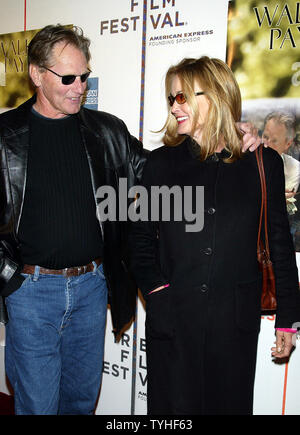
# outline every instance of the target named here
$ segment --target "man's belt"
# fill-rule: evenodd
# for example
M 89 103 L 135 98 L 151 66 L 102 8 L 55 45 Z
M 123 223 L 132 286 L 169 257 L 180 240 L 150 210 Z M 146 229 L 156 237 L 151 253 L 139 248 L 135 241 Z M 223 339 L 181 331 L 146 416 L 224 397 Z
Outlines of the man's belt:
M 86 265 L 82 266 L 72 267 L 61 269 L 49 269 L 41 267 L 40 268 L 39 273 L 42 274 L 47 274 L 62 275 L 66 277 L 70 277 L 77 276 L 90 272 L 94 271 L 94 264 L 92 263 L 96 263 L 97 267 L 102 263 L 102 258 L 98 258 Z M 35 265 L 29 265 L 25 264 L 21 272 L 25 274 L 34 274 L 35 272 Z

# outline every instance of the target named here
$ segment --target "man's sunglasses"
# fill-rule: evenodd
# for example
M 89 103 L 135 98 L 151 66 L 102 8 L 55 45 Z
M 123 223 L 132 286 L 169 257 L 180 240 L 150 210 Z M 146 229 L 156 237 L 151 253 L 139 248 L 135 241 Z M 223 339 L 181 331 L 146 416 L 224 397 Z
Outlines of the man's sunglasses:
M 171 107 L 172 107 L 175 101 L 180 105 L 186 103 L 186 96 L 182 93 L 178 93 L 175 97 L 170 94 L 168 97 L 168 100 Z M 202 95 L 206 93 L 202 91 L 200 92 L 195 93 L 195 96 Z
M 91 71 L 89 71 L 81 75 L 61 75 L 50 69 L 46 67 L 42 67 L 44 68 L 57 76 L 61 78 L 62 84 L 66 85 L 70 85 L 71 84 L 75 81 L 76 77 L 80 77 L 81 82 L 84 83 L 90 75 Z

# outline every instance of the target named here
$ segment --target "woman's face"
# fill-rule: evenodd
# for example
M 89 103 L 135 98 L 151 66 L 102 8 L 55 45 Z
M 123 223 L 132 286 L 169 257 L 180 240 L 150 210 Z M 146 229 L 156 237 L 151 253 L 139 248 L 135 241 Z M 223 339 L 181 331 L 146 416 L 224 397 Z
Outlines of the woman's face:
M 191 135 L 192 128 L 194 119 L 194 115 L 187 101 L 183 104 L 178 104 L 176 100 L 175 100 L 171 109 L 172 114 L 174 115 L 177 121 L 177 133 L 180 134 Z M 205 95 L 196 96 L 198 104 L 199 112 L 198 125 L 197 129 L 195 133 L 195 139 L 199 139 L 201 137 L 201 133 L 202 127 L 209 109 L 209 101 Z M 171 83 L 171 94 L 174 98 L 178 94 L 183 92 L 181 84 L 179 77 L 175 75 Z M 199 85 L 195 85 L 194 93 L 203 91 Z

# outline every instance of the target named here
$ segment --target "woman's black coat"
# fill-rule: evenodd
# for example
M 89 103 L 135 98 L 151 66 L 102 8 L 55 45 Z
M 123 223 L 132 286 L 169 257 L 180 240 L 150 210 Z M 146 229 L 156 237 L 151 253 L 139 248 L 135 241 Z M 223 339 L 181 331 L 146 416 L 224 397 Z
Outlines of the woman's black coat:
M 256 249 L 261 197 L 260 180 L 254 153 L 246 152 L 241 159 L 229 164 L 222 161 L 228 154 L 224 151 L 201 162 L 194 151 L 191 140 L 187 139 L 177 147 L 162 147 L 152 152 L 145 166 L 142 184 L 146 187 L 150 197 L 151 186 L 204 186 L 204 228 L 197 232 L 186 232 L 186 221 L 174 221 L 171 210 L 171 222 L 137 222 L 132 225 L 131 240 L 133 269 L 138 284 L 146 300 L 147 308 L 146 322 L 148 379 L 148 413 L 219 413 L 251 413 L 257 343 L 260 321 L 261 276 L 258 265 Z M 267 186 L 269 244 L 275 271 L 278 308 L 276 318 L 276 327 L 290 328 L 300 320 L 300 304 L 298 278 L 294 249 L 287 217 L 284 189 L 284 176 L 282 159 L 273 149 L 263 149 L 263 155 Z M 156 293 L 147 294 L 163 284 L 171 285 Z M 273 344 L 275 337 L 270 337 L 270 348 Z

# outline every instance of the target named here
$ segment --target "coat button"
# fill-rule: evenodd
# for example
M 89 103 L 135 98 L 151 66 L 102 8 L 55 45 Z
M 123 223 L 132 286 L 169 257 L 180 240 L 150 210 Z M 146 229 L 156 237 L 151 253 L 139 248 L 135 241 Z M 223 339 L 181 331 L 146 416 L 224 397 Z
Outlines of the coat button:
M 206 284 L 202 284 L 200 287 L 200 288 L 203 293 L 207 292 L 208 288 L 208 287 Z
M 213 249 L 208 247 L 203 250 L 203 251 L 205 255 L 211 255 L 213 251 L 211 250 Z
M 207 210 L 207 211 L 209 215 L 213 215 L 216 211 L 215 208 L 211 207 Z

